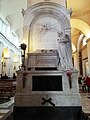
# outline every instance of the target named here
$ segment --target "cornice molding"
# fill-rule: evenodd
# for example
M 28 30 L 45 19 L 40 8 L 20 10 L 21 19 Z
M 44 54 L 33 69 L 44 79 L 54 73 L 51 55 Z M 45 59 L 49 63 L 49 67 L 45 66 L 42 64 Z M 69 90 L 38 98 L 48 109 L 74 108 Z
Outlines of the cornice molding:
M 72 12 L 71 18 L 82 17 L 83 16 L 90 15 L 90 8 L 86 9 L 85 9 L 74 12 Z
M 4 44 L 2 45 L 4 46 L 8 46 L 9 49 L 11 49 L 19 54 L 20 54 L 20 50 L 12 43 L 0 32 L 0 43 Z

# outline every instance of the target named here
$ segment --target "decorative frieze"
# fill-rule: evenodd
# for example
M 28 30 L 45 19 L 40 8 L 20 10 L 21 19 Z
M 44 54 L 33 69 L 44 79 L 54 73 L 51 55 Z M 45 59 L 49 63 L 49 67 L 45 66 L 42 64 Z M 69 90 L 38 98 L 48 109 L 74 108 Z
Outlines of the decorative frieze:
M 33 5 L 40 3 L 47 2 L 51 2 L 59 4 L 65 7 L 66 7 L 66 0 L 37 0 L 39 1 L 35 0 L 27 0 L 27 4 L 28 8 L 32 6 Z

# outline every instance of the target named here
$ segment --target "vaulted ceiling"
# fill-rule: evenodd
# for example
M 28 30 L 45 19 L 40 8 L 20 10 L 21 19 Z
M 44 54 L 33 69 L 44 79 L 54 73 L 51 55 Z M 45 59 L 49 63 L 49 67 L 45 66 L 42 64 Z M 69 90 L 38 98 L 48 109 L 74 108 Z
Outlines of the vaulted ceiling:
M 68 9 L 72 9 L 71 22 L 71 30 L 72 40 L 76 47 L 76 45 L 78 40 L 81 33 L 83 33 L 86 37 L 88 40 L 90 37 L 90 0 L 73 0 L 75 1 L 71 0 L 67 0 L 67 7 Z
M 90 38 L 90 0 L 67 0 L 67 9 L 72 9 L 71 22 L 71 30 L 72 40 L 76 47 L 77 43 L 77 39 L 78 40 L 81 33 L 83 33 L 86 37 L 87 39 Z M 22 39 L 23 29 L 22 30 L 23 24 L 23 17 L 21 12 L 23 7 L 23 9 L 27 9 L 27 0 L 0 0 L 0 15 L 1 17 L 8 25 L 9 22 L 11 26 L 11 30 L 15 32 L 16 32 L 16 34 L 20 37 L 18 38 Z M 7 22 L 8 20 L 8 23 Z
M 0 16 L 8 25 L 8 22 L 11 26 L 11 30 L 12 32 L 16 32 L 16 34 L 17 34 L 19 38 L 21 38 L 23 30 L 22 28 L 23 26 L 23 17 L 21 12 L 23 7 L 23 9 L 27 9 L 27 0 L 18 0 L 20 1 L 16 0 L 0 0 Z

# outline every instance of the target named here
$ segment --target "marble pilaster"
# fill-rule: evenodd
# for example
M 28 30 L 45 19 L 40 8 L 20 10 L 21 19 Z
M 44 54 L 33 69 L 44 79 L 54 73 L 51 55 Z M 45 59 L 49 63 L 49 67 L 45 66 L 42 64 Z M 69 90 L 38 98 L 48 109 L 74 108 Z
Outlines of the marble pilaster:
M 89 74 L 90 72 L 90 39 L 88 39 L 87 42 L 87 48 L 88 58 L 89 70 Z
M 23 29 L 23 39 L 22 44 L 24 42 L 26 45 L 30 44 L 30 38 L 28 38 L 29 36 L 29 29 L 31 29 L 27 26 L 24 26 Z M 29 49 L 27 45 L 26 51 L 27 54 L 29 51 Z M 29 42 L 29 43 L 28 44 L 28 42 Z
M 10 70 L 9 77 L 12 77 L 13 75 L 13 60 L 14 56 L 14 52 L 11 48 L 10 53 Z
M 8 59 L 4 59 L 4 62 L 5 66 L 3 66 L 3 75 L 5 75 L 6 74 L 9 78 L 10 72 L 10 58 L 6 58 Z
M 78 57 L 78 52 L 75 52 L 73 56 L 74 58 L 74 68 L 78 70 L 79 70 Z

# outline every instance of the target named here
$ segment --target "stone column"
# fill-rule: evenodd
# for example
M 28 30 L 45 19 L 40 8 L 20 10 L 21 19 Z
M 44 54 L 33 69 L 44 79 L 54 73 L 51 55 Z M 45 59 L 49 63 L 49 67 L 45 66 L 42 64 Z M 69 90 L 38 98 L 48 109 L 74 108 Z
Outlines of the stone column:
M 4 43 L 0 42 L 0 74 L 2 74 L 2 66 L 1 59 L 2 61 L 2 56 L 3 44 Z
M 3 52 L 4 54 L 3 67 L 3 75 L 5 75 L 6 74 L 9 78 L 10 70 L 10 52 L 9 48 L 4 48 Z
M 78 59 L 78 52 L 75 52 L 73 56 L 74 58 L 74 68 L 78 70 L 79 70 L 79 66 Z
M 87 50 L 88 58 L 89 70 L 89 74 L 90 72 L 90 39 L 88 39 L 87 42 Z
M 3 72 L 4 76 L 6 74 L 9 78 L 10 70 L 10 58 L 6 58 L 5 60 L 4 58 L 4 64 L 3 68 L 4 74 Z
M 30 34 L 30 32 L 29 28 L 30 30 L 29 26 L 27 27 L 28 26 L 24 26 L 23 31 L 23 41 L 21 42 L 24 42 L 27 46 L 25 52 L 25 58 L 29 57 L 27 55 L 27 53 L 30 53 L 31 49 L 30 51 L 31 47 Z M 25 66 L 27 63 L 27 61 L 25 61 Z
M 10 67 L 9 71 L 10 69 L 9 73 L 9 77 L 13 77 L 13 72 L 14 74 L 13 69 L 14 69 L 13 66 L 13 60 L 14 56 L 14 52 L 11 48 L 10 53 L 10 63 L 9 61 L 10 65 Z
M 27 54 L 29 51 L 29 46 L 30 48 L 29 44 L 30 45 L 29 32 L 29 27 L 25 26 L 24 25 L 23 32 L 23 38 L 22 43 L 25 43 L 27 45 L 26 52 Z

